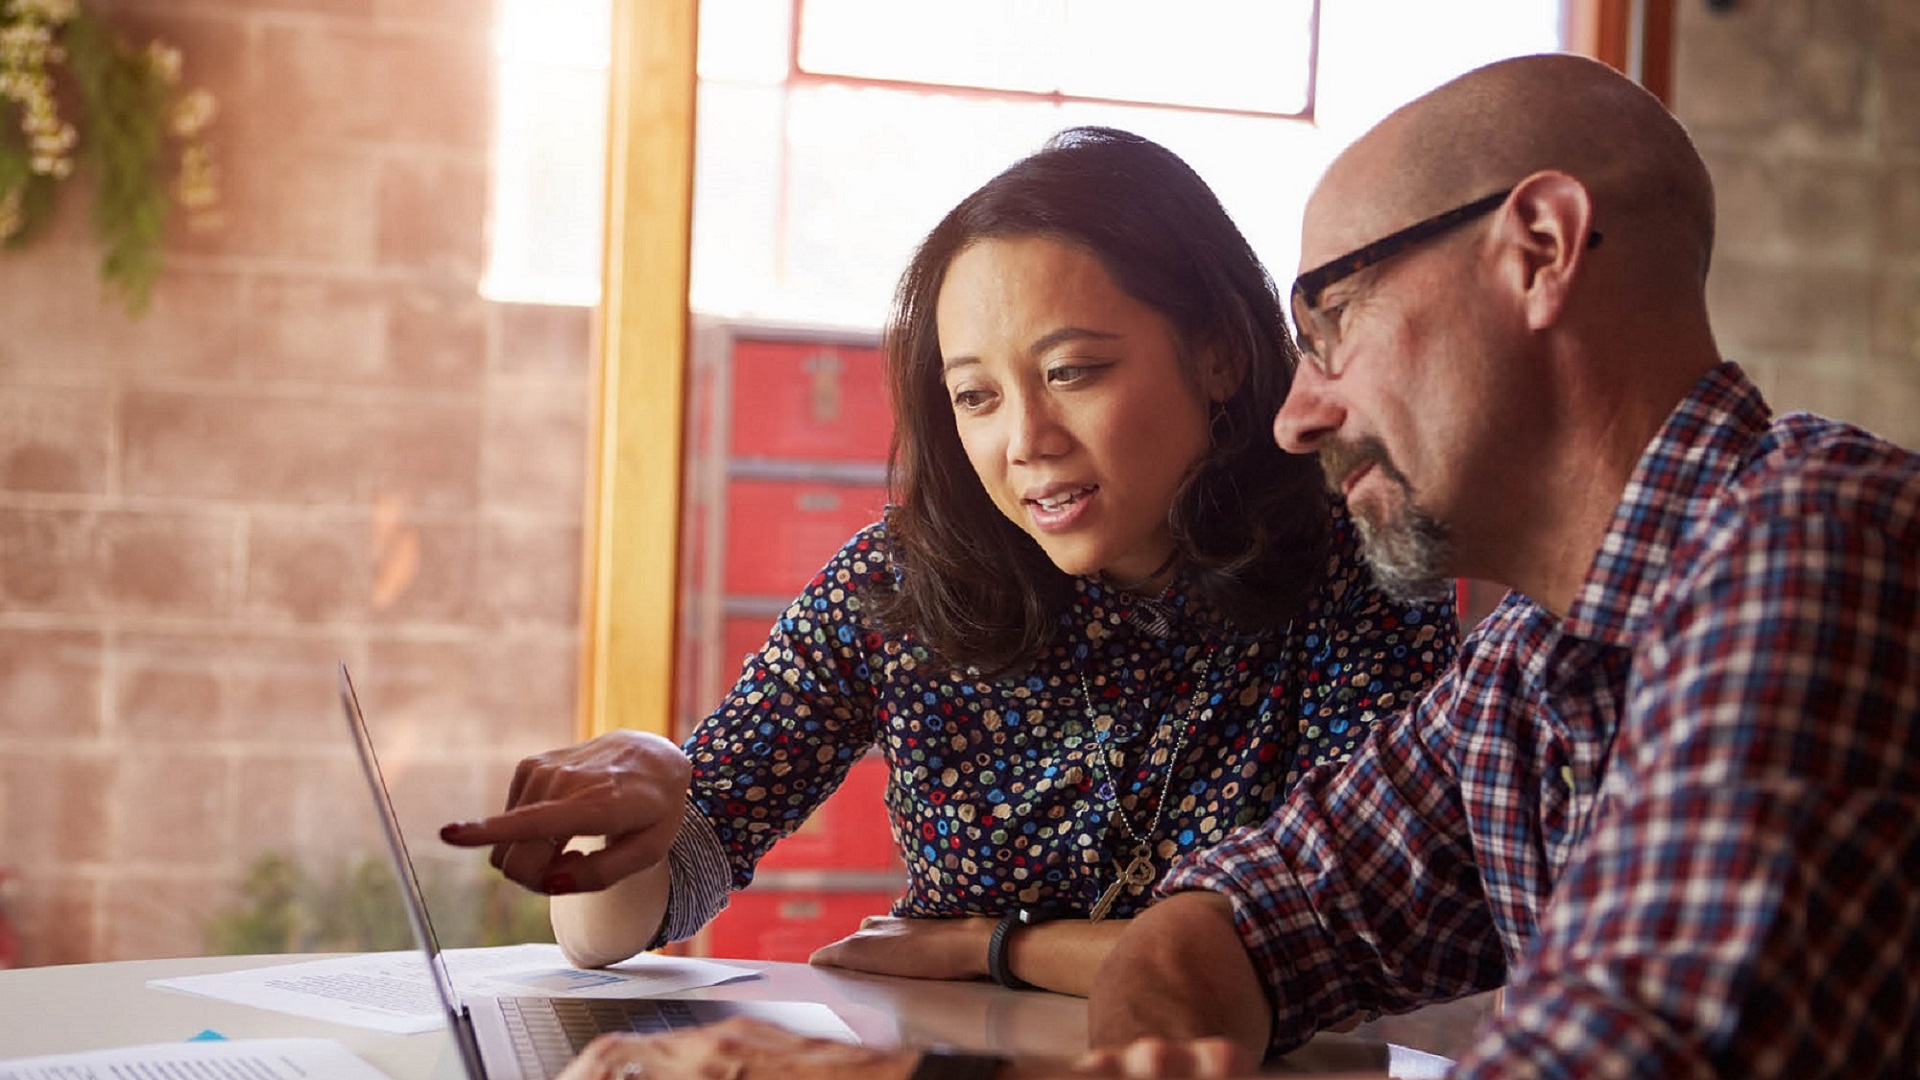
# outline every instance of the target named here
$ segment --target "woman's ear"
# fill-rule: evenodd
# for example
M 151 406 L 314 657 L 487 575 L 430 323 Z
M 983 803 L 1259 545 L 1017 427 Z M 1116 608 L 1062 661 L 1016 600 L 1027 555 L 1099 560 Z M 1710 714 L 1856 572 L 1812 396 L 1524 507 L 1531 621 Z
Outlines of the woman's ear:
M 1229 356 L 1217 347 L 1209 347 L 1199 357 L 1200 384 L 1209 401 L 1215 403 L 1224 403 L 1238 390 L 1244 377 L 1244 365 L 1237 357 Z

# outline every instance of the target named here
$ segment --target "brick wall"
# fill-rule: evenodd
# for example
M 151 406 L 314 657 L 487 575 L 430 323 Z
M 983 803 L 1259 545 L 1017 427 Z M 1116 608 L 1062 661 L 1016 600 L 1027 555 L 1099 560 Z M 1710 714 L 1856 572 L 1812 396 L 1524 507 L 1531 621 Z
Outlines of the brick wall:
M 1852 420 L 1910 446 L 1920 446 L 1920 5 L 1910 0 L 1733 0 L 1726 12 L 1711 11 L 1704 0 L 1679 0 L 1675 106 L 1702 149 L 1717 184 L 1719 244 L 1708 290 L 1722 350 L 1749 368 L 1777 408 L 1803 408 Z
M 367 845 L 371 825 L 333 695 L 333 661 L 353 664 L 413 828 L 496 806 L 513 760 L 571 736 L 591 321 L 587 311 L 491 304 L 475 293 L 484 246 L 492 4 L 478 0 L 89 0 L 137 38 L 156 31 L 184 50 L 186 79 L 218 94 L 225 226 L 205 233 L 176 229 L 150 314 L 134 320 L 100 298 L 81 191 L 69 191 L 57 231 L 31 250 L 0 254 L 0 869 L 12 878 L 4 903 L 29 964 L 198 953 L 206 919 L 236 901 L 236 885 L 256 855 L 283 851 L 322 873 Z

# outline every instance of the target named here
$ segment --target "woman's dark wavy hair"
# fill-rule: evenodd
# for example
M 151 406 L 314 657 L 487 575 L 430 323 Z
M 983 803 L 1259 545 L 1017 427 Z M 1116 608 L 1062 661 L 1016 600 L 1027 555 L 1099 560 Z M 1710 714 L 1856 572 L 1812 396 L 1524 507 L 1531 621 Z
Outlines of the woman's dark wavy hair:
M 1147 139 L 1109 128 L 1081 127 L 1060 132 L 1037 152 L 1006 169 L 957 205 L 924 239 L 898 285 L 884 340 L 895 429 L 890 455 L 888 532 L 900 572 L 898 591 L 873 598 L 882 629 L 913 632 L 946 663 L 997 674 L 1025 668 L 1046 647 L 1074 593 L 1072 579 L 993 504 L 964 452 L 944 383 L 934 311 L 947 269 L 959 252 L 982 239 L 1042 235 L 1093 253 L 1118 287 L 1169 320 L 1188 364 L 1210 349 L 1244 373 L 1236 392 L 1215 410 L 1212 449 L 1184 481 L 1169 516 L 1190 588 L 1241 627 L 1276 625 L 1300 611 L 1313 584 L 1325 571 L 1330 502 L 1314 459 L 1281 451 L 1269 433 L 1298 361 L 1273 282 L 1207 185 L 1175 154 Z

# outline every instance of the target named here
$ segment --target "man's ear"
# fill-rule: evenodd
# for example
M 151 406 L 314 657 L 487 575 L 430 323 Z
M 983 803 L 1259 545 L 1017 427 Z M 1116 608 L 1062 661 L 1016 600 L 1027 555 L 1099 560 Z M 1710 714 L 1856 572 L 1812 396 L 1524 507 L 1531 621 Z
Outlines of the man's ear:
M 1542 330 L 1559 322 L 1588 250 L 1598 238 L 1593 228 L 1594 204 L 1590 193 L 1582 182 L 1566 173 L 1548 170 L 1532 174 L 1516 185 L 1508 201 L 1512 213 L 1506 217 L 1506 236 L 1518 258 L 1511 266 L 1530 330 Z

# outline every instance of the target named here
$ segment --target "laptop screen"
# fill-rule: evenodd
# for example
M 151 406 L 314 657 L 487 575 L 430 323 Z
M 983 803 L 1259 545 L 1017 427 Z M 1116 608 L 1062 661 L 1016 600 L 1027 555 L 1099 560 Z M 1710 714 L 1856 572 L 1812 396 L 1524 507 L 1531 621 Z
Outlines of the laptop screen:
M 445 964 L 404 839 L 346 664 L 341 662 L 338 669 L 341 701 L 354 736 L 359 758 L 375 803 L 395 874 L 400 884 L 407 916 L 415 938 L 426 957 L 435 988 L 457 1030 L 461 1013 L 458 997 Z

